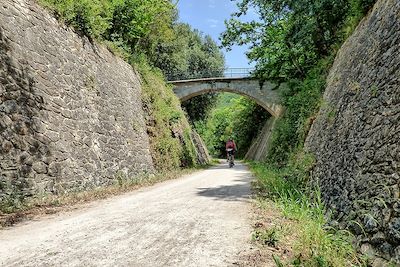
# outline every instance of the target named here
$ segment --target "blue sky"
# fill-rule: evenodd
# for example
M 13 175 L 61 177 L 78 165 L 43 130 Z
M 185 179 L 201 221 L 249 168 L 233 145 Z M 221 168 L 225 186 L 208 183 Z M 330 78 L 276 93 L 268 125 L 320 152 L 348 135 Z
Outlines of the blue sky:
M 224 20 L 229 19 L 231 14 L 237 10 L 236 1 L 226 0 L 179 0 L 178 4 L 179 12 L 179 20 L 188 24 L 206 34 L 212 36 L 215 41 L 219 44 L 221 43 L 218 39 L 220 35 L 225 29 Z M 249 67 L 250 64 L 245 54 L 247 47 L 243 47 L 235 46 L 231 51 L 227 52 L 223 50 L 225 57 L 227 66 L 232 68 L 237 67 Z M 251 15 L 247 16 L 246 19 L 251 19 L 256 18 L 256 14 L 250 11 Z M 252 67 L 255 64 L 251 64 Z

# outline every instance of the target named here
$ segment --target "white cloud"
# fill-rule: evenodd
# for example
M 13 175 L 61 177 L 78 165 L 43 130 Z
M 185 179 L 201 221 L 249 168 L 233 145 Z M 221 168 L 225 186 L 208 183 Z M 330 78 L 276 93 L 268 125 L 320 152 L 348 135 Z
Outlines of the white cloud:
M 216 8 L 216 5 L 215 0 L 208 0 L 208 7 L 212 9 Z
M 208 23 L 209 27 L 214 28 L 216 28 L 220 22 L 219 20 L 213 19 L 207 19 L 207 25 Z

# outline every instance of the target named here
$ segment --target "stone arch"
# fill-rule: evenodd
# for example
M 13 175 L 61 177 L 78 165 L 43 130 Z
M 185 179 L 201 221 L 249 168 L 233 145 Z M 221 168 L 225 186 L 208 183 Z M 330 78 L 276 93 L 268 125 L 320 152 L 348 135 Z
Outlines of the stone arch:
M 206 79 L 201 79 L 178 81 L 170 82 L 174 87 L 174 91 L 181 101 L 184 101 L 199 95 L 210 92 L 230 92 L 246 96 L 254 100 L 274 117 L 278 117 L 283 113 L 283 109 L 278 92 L 278 85 L 268 82 L 260 84 L 259 80 L 250 78 L 208 78 Z

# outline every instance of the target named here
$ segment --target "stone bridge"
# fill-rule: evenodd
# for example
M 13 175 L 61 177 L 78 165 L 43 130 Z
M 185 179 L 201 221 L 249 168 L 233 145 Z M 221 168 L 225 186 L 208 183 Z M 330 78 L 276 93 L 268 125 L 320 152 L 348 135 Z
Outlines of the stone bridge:
M 185 101 L 193 97 L 210 92 L 228 92 L 235 93 L 249 97 L 254 100 L 274 117 L 279 117 L 283 111 L 279 95 L 279 90 L 276 90 L 281 86 L 265 81 L 267 82 L 262 83 L 257 79 L 249 77 L 233 78 L 227 78 L 208 78 L 188 80 L 174 81 L 168 82 L 174 86 L 174 91 L 181 101 Z

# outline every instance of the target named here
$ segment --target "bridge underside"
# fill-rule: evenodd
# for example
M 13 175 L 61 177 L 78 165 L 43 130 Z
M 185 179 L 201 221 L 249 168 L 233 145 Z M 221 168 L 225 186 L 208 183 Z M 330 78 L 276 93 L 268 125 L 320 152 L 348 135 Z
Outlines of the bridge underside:
M 284 84 L 279 86 L 269 82 L 264 82 L 262 85 L 258 80 L 249 78 L 209 78 L 203 79 L 170 82 L 174 87 L 174 92 L 182 102 L 199 95 L 211 92 L 231 92 L 249 97 L 255 101 L 273 116 L 266 123 L 261 133 L 251 146 L 246 156 L 246 159 L 257 160 L 262 160 L 267 157 L 268 149 L 276 119 L 282 115 L 283 111 L 283 107 L 281 104 L 280 97 L 277 89 L 282 86 L 286 86 Z
M 283 110 L 278 92 L 278 86 L 269 82 L 264 82 L 262 85 L 258 80 L 249 78 L 210 78 L 206 79 L 202 79 L 170 82 L 174 85 L 174 93 L 183 101 L 185 101 L 199 95 L 211 92 L 230 92 L 246 96 L 251 98 L 270 113 L 273 117 L 278 117 L 282 114 Z

